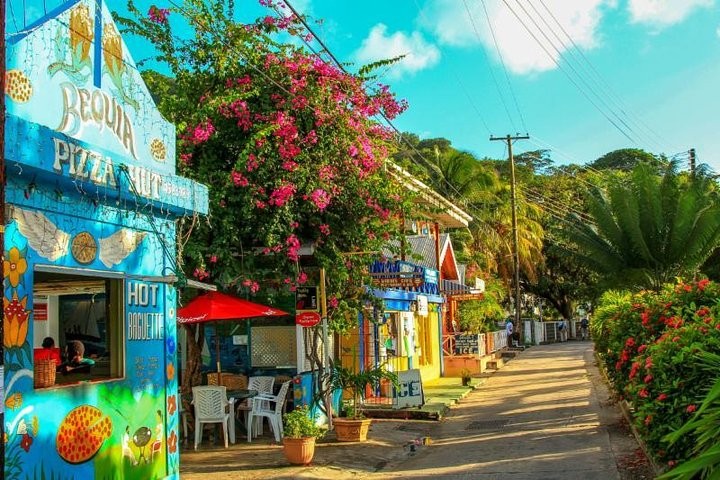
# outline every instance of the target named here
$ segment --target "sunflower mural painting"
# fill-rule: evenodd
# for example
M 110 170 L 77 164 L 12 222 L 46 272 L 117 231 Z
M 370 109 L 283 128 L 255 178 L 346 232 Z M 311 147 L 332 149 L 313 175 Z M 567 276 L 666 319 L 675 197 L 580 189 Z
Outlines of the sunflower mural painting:
M 103 26 L 103 36 L 102 40 L 104 61 L 104 68 L 116 89 L 116 95 L 135 110 L 138 110 L 139 106 L 138 102 L 131 96 L 126 87 L 127 67 L 123 57 L 123 42 L 114 24 L 108 23 Z
M 11 370 L 19 370 L 25 362 L 29 363 L 31 354 L 30 345 L 27 341 L 29 320 L 31 311 L 27 309 L 27 295 L 19 296 L 18 291 L 24 289 L 24 276 L 28 268 L 26 257 L 26 249 L 21 250 L 17 247 L 13 247 L 5 253 L 5 259 L 3 263 L 5 295 L 3 300 L 4 316 L 3 322 L 4 332 L 3 342 L 6 354 L 6 362 Z
M 62 71 L 77 84 L 85 84 L 92 74 L 92 62 L 90 51 L 94 38 L 94 24 L 88 4 L 80 3 L 70 11 L 69 36 L 66 36 L 64 25 L 58 26 L 54 43 L 55 62 L 49 65 L 48 73 L 51 77 Z
M 3 317 L 4 336 L 3 337 L 5 373 L 7 381 L 5 392 L 6 419 L 11 420 L 6 426 L 5 431 L 6 457 L 5 462 L 6 478 L 11 478 L 22 471 L 25 456 L 30 450 L 39 430 L 39 420 L 37 415 L 32 415 L 34 406 L 26 405 L 24 395 L 16 386 L 22 380 L 32 379 L 31 363 L 32 359 L 31 346 L 28 340 L 28 335 L 32 311 L 27 308 L 28 300 L 26 289 L 25 275 L 28 269 L 28 263 L 26 257 L 27 249 L 15 246 L 5 252 L 5 259 L 3 263 L 4 278 Z

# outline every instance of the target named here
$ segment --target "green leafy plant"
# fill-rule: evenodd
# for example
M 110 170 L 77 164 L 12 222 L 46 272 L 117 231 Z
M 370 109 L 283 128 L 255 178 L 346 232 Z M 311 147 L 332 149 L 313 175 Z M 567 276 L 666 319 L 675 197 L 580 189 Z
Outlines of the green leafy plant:
M 308 437 L 321 438 L 325 433 L 324 429 L 316 425 L 307 406 L 301 406 L 288 413 L 283 415 L 283 433 L 285 437 L 292 438 L 304 438 Z
M 717 427 L 720 422 L 720 379 L 717 374 L 720 370 L 720 355 L 705 353 L 701 356 L 702 367 L 710 378 L 714 377 L 716 379 L 700 407 L 690 420 L 678 430 L 667 436 L 666 440 L 673 445 L 689 435 L 696 440 L 693 450 L 693 458 L 681 464 L 659 477 L 662 480 L 685 480 L 715 478 L 720 470 L 720 431 Z
M 464 385 L 468 385 L 472 377 L 472 373 L 469 369 L 465 368 L 461 370 L 460 375 L 462 380 L 462 384 Z
M 382 365 L 374 367 L 367 367 L 360 371 L 334 364 L 330 373 L 329 382 L 332 389 L 352 392 L 353 399 L 352 404 L 352 408 L 346 408 L 346 412 L 349 418 L 357 419 L 362 418 L 361 400 L 364 399 L 365 389 L 369 386 L 377 388 L 382 380 L 390 381 L 393 385 L 398 386 L 398 380 L 397 375 L 393 372 L 387 371 Z
M 636 425 L 646 444 L 655 458 L 671 467 L 681 464 L 694 456 L 702 457 L 704 462 L 708 461 L 707 453 L 718 440 L 715 423 L 710 432 L 699 422 L 683 427 L 692 418 L 707 395 L 708 387 L 718 376 L 717 369 L 707 369 L 707 358 L 716 358 L 720 353 L 720 305 L 717 300 L 720 295 L 720 285 L 706 280 L 667 286 L 660 293 L 644 292 L 628 298 L 608 297 L 600 307 L 602 328 L 597 346 L 617 393 L 631 404 Z M 682 435 L 669 435 L 675 431 L 683 431 Z

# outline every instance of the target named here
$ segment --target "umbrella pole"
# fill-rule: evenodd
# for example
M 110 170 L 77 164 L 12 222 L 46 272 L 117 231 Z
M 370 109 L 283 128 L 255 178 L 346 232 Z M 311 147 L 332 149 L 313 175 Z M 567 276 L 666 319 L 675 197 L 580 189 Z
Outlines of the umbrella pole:
M 221 385 L 220 379 L 221 369 L 220 353 L 219 336 L 218 325 L 216 321 L 215 324 L 215 334 L 216 356 L 216 361 L 218 377 L 218 385 Z

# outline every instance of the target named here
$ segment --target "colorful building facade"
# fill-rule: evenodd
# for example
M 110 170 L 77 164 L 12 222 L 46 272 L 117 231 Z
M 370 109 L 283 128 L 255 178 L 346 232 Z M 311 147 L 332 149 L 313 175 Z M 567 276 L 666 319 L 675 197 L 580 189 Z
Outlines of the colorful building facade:
M 175 127 L 161 117 L 106 7 L 95 0 L 69 1 L 44 19 L 7 39 L 6 208 L 4 291 L 5 478 L 118 478 L 170 478 L 179 477 L 179 397 L 177 372 L 176 297 L 175 218 L 208 213 L 207 188 L 175 174 Z M 58 367 L 48 359 L 80 344 L 84 355 Z M 55 347 L 42 349 L 44 339 L 53 338 Z
M 363 365 L 385 365 L 388 369 L 397 372 L 418 368 L 423 382 L 431 381 L 440 377 L 442 364 L 441 337 L 441 323 L 443 298 L 440 294 L 438 271 L 404 261 L 375 261 L 370 269 L 373 282 L 372 295 L 383 302 L 382 314 L 380 318 L 370 319 L 361 314 L 358 331 L 347 339 L 343 339 L 343 344 L 353 344 Z

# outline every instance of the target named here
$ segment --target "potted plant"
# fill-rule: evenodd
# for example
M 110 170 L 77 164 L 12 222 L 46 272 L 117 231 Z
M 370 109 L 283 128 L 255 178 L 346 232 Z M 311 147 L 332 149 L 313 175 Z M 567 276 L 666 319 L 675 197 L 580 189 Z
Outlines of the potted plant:
M 469 369 L 465 368 L 461 370 L 460 374 L 462 381 L 462 385 L 465 386 L 469 386 L 471 381 L 472 373 Z
M 352 403 L 345 407 L 346 418 L 333 418 L 333 424 L 338 441 L 366 441 L 371 419 L 365 418 L 362 412 L 362 401 L 367 387 L 377 388 L 382 380 L 386 380 L 397 386 L 398 382 L 396 374 L 385 370 L 383 366 L 367 367 L 363 370 L 358 371 L 334 364 L 330 374 L 330 387 L 335 390 L 341 389 L 345 392 L 350 392 L 352 396 Z
M 289 413 L 283 415 L 283 450 L 286 458 L 291 464 L 300 465 L 306 465 L 310 464 L 313 458 L 315 449 L 315 440 L 324 434 L 324 430 L 315 424 L 307 406 L 303 406 L 295 409 Z

